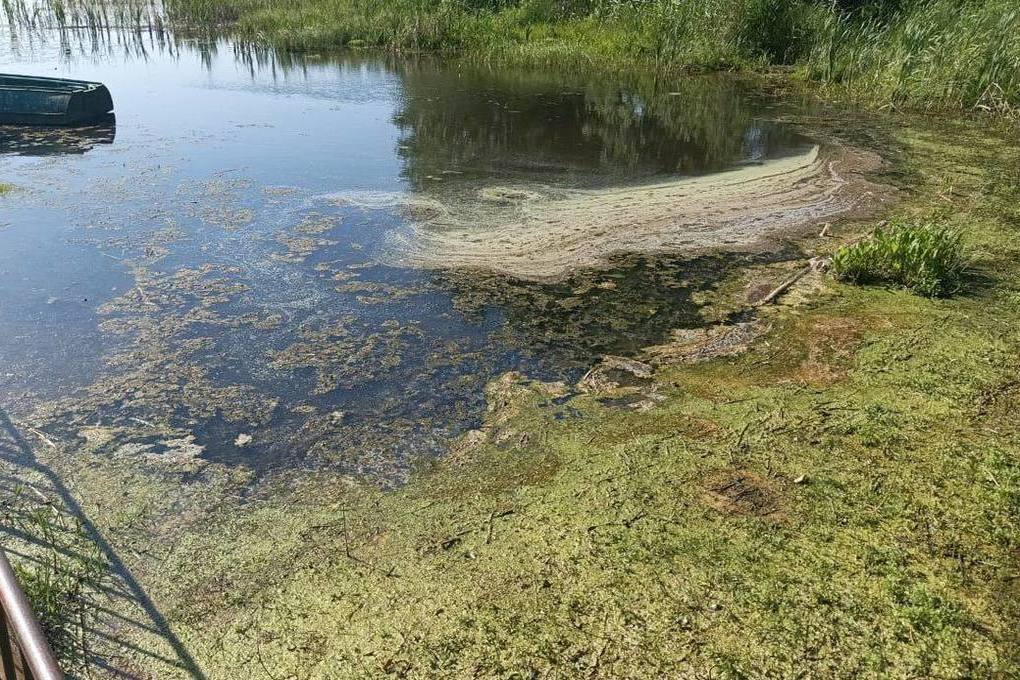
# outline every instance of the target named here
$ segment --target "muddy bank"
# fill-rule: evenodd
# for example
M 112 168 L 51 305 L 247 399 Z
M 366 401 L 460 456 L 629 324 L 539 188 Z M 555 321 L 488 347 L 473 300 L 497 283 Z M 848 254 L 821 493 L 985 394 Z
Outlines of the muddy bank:
M 676 179 L 660 183 L 595 190 L 570 190 L 535 187 L 479 187 L 474 194 L 452 202 L 409 203 L 410 227 L 391 235 L 386 257 L 395 264 L 428 268 L 462 267 L 495 271 L 530 280 L 559 280 L 575 269 L 605 267 L 610 256 L 620 253 L 680 253 L 713 250 L 753 250 L 767 246 L 770 240 L 881 200 L 883 190 L 865 179 L 864 174 L 881 166 L 881 159 L 872 153 L 836 145 L 823 147 L 815 145 L 791 156 L 712 175 Z

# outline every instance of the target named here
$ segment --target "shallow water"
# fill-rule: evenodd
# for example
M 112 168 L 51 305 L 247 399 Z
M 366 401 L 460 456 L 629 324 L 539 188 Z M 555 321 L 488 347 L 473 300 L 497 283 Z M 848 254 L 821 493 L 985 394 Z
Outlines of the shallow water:
M 439 454 L 451 438 L 480 420 L 485 382 L 510 369 L 547 379 L 573 379 L 601 353 L 624 353 L 677 328 L 701 323 L 691 296 L 749 258 L 737 255 L 683 259 L 621 258 L 612 270 L 577 272 L 559 283 L 524 282 L 479 272 L 406 269 L 383 264 L 389 236 L 416 217 L 406 206 L 469 201 L 481 187 L 606 187 L 669 176 L 711 173 L 796 152 L 806 140 L 771 120 L 772 104 L 729 79 L 618 82 L 553 71 L 505 71 L 434 59 L 396 59 L 356 54 L 294 58 L 231 43 L 176 40 L 162 33 L 15 31 L 0 27 L 0 71 L 101 80 L 112 89 L 117 116 L 83 130 L 0 129 L 0 181 L 19 187 L 0 200 L 0 405 L 50 437 L 81 442 L 121 456 L 195 457 L 267 470 L 278 466 L 333 467 L 398 479 L 415 457 Z

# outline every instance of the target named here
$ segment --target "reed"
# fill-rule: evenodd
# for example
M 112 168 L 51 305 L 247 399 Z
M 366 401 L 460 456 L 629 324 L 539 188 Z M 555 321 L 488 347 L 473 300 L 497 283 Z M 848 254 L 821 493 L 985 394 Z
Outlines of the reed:
M 159 0 L 0 0 L 0 16 L 8 26 L 18 28 L 39 28 L 84 29 L 95 31 L 120 28 L 136 30 L 163 27 L 165 19 L 165 5 Z
M 810 53 L 805 60 L 806 72 L 809 78 L 843 88 L 856 97 L 866 97 L 894 107 L 906 104 L 926 108 L 962 107 L 1009 112 L 1020 102 L 1020 6 L 1013 0 L 924 0 L 909 3 L 886 16 L 880 13 L 829 13 L 822 16 Z
M 902 0 L 898 2 L 779 0 L 468 0 L 291 0 L 168 0 L 176 19 L 196 26 L 226 25 L 246 36 L 289 48 L 312 49 L 341 46 L 372 46 L 403 50 L 462 50 L 487 57 L 539 63 L 552 59 L 595 66 L 653 65 L 661 69 L 684 67 L 753 69 L 768 65 L 798 65 L 801 75 L 853 97 L 885 105 L 927 108 L 964 107 L 1009 112 L 1020 102 L 1020 9 L 1013 0 Z
M 0 0 L 8 24 L 98 28 L 113 26 L 148 28 L 170 25 L 187 33 L 231 34 L 284 49 L 317 50 L 345 47 L 372 47 L 403 51 L 459 51 L 484 59 L 533 64 L 553 62 L 601 68 L 732 69 L 757 70 L 768 66 L 793 65 L 806 80 L 826 85 L 832 93 L 885 106 L 929 109 L 955 107 L 1015 114 L 1020 103 L 1020 6 L 1012 0 L 592 0 L 162 0 Z

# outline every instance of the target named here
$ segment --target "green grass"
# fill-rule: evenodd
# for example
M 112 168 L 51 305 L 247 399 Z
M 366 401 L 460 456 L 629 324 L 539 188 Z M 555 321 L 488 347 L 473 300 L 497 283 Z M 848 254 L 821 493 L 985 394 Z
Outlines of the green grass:
M 15 187 L 11 184 L 0 182 L 0 196 L 7 194 L 13 191 Z
M 54 503 L 41 500 L 22 486 L 12 490 L 2 504 L 4 524 L 26 537 L 27 546 L 20 546 L 28 556 L 15 559 L 14 564 L 18 578 L 49 641 L 63 668 L 68 671 L 87 669 L 90 652 L 87 641 L 97 620 L 97 592 L 106 573 L 106 564 L 97 546 L 88 539 L 79 518 L 59 509 Z
M 892 283 L 904 286 L 922 295 L 933 297 L 949 295 L 958 291 L 965 268 L 962 233 L 952 228 L 935 222 L 920 223 L 897 221 L 887 227 L 880 227 L 869 237 L 859 242 L 839 249 L 833 257 L 833 272 L 838 279 L 855 283 Z
M 895 107 L 904 103 L 924 108 L 963 106 L 1010 113 L 1020 101 L 1020 5 L 1011 0 L 914 0 L 901 3 L 902 8 L 888 16 L 875 15 L 857 16 L 831 13 L 825 15 L 805 63 L 805 72 L 811 79 L 838 86 L 860 98 L 869 98 Z

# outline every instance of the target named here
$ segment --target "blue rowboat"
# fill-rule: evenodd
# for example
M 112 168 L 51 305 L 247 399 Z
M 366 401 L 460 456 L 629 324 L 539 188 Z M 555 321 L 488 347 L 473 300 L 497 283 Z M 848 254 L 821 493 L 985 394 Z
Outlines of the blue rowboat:
M 63 79 L 0 74 L 0 124 L 12 125 L 73 125 L 93 120 L 111 112 L 113 108 L 112 98 L 107 88 L 100 83 Z

